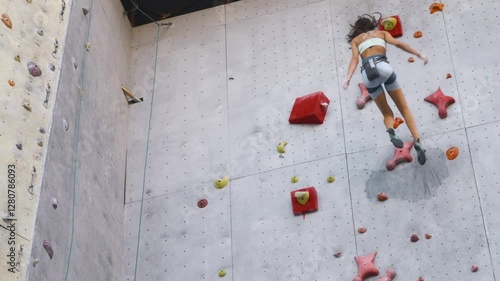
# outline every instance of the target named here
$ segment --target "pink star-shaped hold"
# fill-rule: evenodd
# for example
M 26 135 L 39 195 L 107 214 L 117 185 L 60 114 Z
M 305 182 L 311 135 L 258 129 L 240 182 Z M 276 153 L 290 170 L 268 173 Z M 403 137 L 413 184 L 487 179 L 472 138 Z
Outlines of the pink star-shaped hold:
M 447 117 L 447 107 L 452 104 L 455 103 L 455 99 L 453 97 L 447 96 L 443 94 L 440 88 L 437 88 L 439 89 L 432 94 L 426 97 L 424 100 L 435 105 L 438 109 L 438 113 L 441 119 L 442 118 L 443 119 Z
M 364 256 L 359 256 L 355 257 L 355 260 L 357 264 L 358 268 L 358 275 L 352 280 L 355 281 L 362 281 L 367 278 L 372 276 L 376 276 L 380 273 L 378 269 L 374 264 L 377 252 L 372 253 L 372 254 Z
M 413 158 L 410 152 L 410 151 L 413 146 L 413 142 L 408 142 L 406 143 L 405 143 L 403 148 L 396 148 L 395 151 L 393 158 L 389 160 L 386 164 L 386 166 L 387 170 L 392 171 L 399 163 L 406 162 L 412 162 Z
M 395 270 L 393 269 L 388 269 L 386 272 L 386 274 L 380 278 L 375 281 L 391 281 L 395 278 L 396 274 Z
M 357 100 L 356 104 L 358 109 L 361 109 L 365 107 L 366 103 L 372 99 L 370 95 L 369 94 L 367 89 L 363 83 L 359 83 L 358 85 L 361 91 L 361 95 L 363 95 Z

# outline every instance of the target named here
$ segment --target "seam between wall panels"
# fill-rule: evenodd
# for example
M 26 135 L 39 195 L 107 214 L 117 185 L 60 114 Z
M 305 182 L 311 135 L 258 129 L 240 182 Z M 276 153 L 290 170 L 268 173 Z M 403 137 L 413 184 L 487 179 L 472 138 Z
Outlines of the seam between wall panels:
M 351 186 L 348 158 L 347 147 L 345 139 L 345 127 L 343 115 L 342 104 L 342 100 L 339 93 L 339 99 L 342 128 L 342 131 L 344 139 L 344 151 L 346 167 L 347 178 L 349 189 L 349 193 L 351 208 L 351 212 L 353 233 L 356 234 L 353 202 Z M 337 88 L 340 94 L 341 91 L 340 81 L 337 56 L 335 44 L 335 39 L 333 27 L 333 21 L 332 12 L 331 1 L 328 1 L 329 7 L 330 18 L 333 46 L 334 57 L 336 65 L 337 83 Z M 357 235 L 354 235 L 354 241 L 355 245 L 356 255 L 358 255 Z

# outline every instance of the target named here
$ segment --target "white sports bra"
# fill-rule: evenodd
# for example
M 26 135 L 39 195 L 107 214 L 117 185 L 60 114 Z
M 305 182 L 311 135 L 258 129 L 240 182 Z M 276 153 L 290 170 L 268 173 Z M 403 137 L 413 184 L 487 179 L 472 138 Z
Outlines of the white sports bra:
M 367 49 L 373 46 L 381 46 L 385 48 L 387 44 L 385 40 L 377 37 L 371 37 L 372 33 L 372 31 L 365 33 L 365 37 L 370 38 L 363 42 L 358 46 L 358 50 L 361 55 L 366 49 Z

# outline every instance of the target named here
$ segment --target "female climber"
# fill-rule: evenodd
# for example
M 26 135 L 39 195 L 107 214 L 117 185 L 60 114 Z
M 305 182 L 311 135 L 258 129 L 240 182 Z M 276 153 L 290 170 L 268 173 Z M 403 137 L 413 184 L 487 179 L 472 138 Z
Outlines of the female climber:
M 389 32 L 385 31 L 374 30 L 377 26 L 377 22 L 373 16 L 367 15 L 363 15 L 351 26 L 351 30 L 347 36 L 347 41 L 351 43 L 352 51 L 352 57 L 350 62 L 346 79 L 343 85 L 344 90 L 348 88 L 351 79 L 359 62 L 358 54 L 362 59 L 362 66 L 361 68 L 362 80 L 372 98 L 383 115 L 385 125 L 391 141 L 395 147 L 402 148 L 405 143 L 397 136 L 393 127 L 394 121 L 394 114 L 387 102 L 382 83 L 384 85 L 389 95 L 396 105 L 403 117 L 414 139 L 414 147 L 417 153 L 418 162 L 423 166 L 426 161 L 425 151 L 420 143 L 419 134 L 412 114 L 408 106 L 402 90 L 396 78 L 396 74 L 387 60 L 386 55 L 386 47 L 387 43 L 391 44 L 405 51 L 418 57 L 424 61 L 424 65 L 428 63 L 429 59 L 423 54 L 412 48 L 407 44 L 393 38 Z

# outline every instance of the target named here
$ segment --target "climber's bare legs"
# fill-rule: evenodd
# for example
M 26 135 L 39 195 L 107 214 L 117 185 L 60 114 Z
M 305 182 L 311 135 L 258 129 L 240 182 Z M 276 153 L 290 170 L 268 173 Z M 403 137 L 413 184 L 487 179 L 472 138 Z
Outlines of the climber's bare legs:
M 417 152 L 418 162 L 422 165 L 426 163 L 426 158 L 425 151 L 420 143 L 419 134 L 415 122 L 413 115 L 407 103 L 401 88 L 397 88 L 388 92 L 390 96 L 398 108 L 404 119 L 406 124 L 408 127 L 413 137 L 414 141 L 414 146 Z
M 412 113 L 408 105 L 401 88 L 396 89 L 388 92 L 390 96 L 396 105 L 410 131 L 414 140 L 418 140 L 419 138 L 419 133 Z

